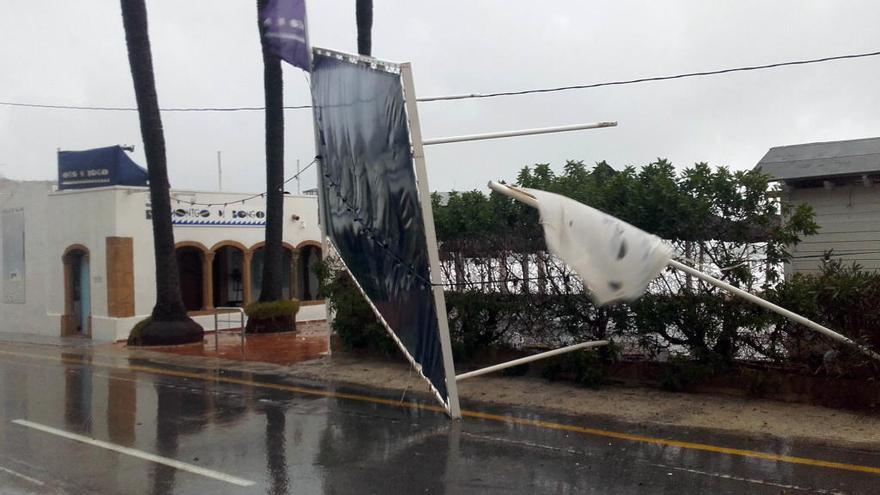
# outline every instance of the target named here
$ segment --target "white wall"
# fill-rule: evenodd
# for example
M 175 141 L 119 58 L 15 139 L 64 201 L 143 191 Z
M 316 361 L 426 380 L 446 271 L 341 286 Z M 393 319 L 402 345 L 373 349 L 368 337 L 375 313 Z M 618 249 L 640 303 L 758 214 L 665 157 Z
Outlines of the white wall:
M 210 215 L 206 220 L 213 221 L 231 221 L 234 212 L 265 213 L 265 200 L 259 197 L 248 200 L 244 205 L 239 200 L 250 195 L 246 193 L 228 193 L 181 191 L 174 190 L 172 194 L 172 210 L 207 210 Z M 318 222 L 317 196 L 304 196 L 286 195 L 284 205 L 284 241 L 296 246 L 304 240 L 320 241 L 320 233 Z M 175 224 L 175 242 L 188 241 L 198 241 L 209 249 L 223 240 L 235 240 L 250 248 L 264 240 L 263 225 L 245 226 L 192 226 Z M 190 202 L 213 204 L 215 206 L 189 205 Z M 301 218 L 297 222 L 291 218 L 294 214 Z M 261 221 L 259 217 L 251 221 Z M 184 219 L 191 219 L 188 214 Z M 201 219 L 197 216 L 193 221 Z
M 67 247 L 78 243 L 88 248 L 90 261 L 92 330 L 92 338 L 96 340 L 117 340 L 126 338 L 131 326 L 150 313 L 155 302 L 155 271 L 151 222 L 148 218 L 149 196 L 147 188 L 115 187 L 52 192 L 50 183 L 23 182 L 0 198 L 1 209 L 23 208 L 26 213 L 26 304 L 0 304 L 1 331 L 60 335 L 60 318 L 64 311 L 64 286 L 62 255 Z M 106 236 L 132 237 L 134 252 L 135 318 L 111 318 L 107 316 Z M 230 219 L 233 211 L 246 211 L 255 217 L 266 209 L 262 197 L 236 204 L 247 193 L 231 193 L 172 191 L 172 209 L 209 209 L 214 219 Z M 226 225 L 196 226 L 175 224 L 174 231 L 176 242 L 190 241 L 199 243 L 210 249 L 221 241 L 236 241 L 249 249 L 264 240 L 264 225 Z M 317 198 L 313 196 L 286 196 L 284 212 L 284 241 L 296 247 L 305 240 L 320 242 L 318 223 Z M 299 320 L 323 319 L 325 315 L 324 305 L 306 306 L 298 316 Z M 190 206 L 189 201 L 204 203 L 229 203 L 225 208 L 221 205 L 212 207 Z M 209 328 L 213 328 L 213 318 L 199 318 Z M 295 221 L 291 218 L 295 214 L 300 218 Z M 225 214 L 219 217 L 219 209 Z
M 791 267 L 797 272 L 814 273 L 819 272 L 823 251 L 834 249 L 832 258 L 843 260 L 847 265 L 856 260 L 865 270 L 880 270 L 880 206 L 880 187 L 867 187 L 861 184 L 836 186 L 832 189 L 816 188 L 794 189 L 789 192 L 789 199 L 794 203 L 804 203 L 813 207 L 815 214 L 815 221 L 821 227 L 816 235 L 805 237 L 799 245 L 792 251 L 794 259 Z
M 58 335 L 60 331 L 60 320 L 47 315 L 45 302 L 52 287 L 47 282 L 48 266 L 45 262 L 48 244 L 47 213 L 46 195 L 51 191 L 52 185 L 46 182 L 24 182 L 12 185 L 0 192 L 0 211 L 6 212 L 21 209 L 25 216 L 25 304 L 6 303 L 0 297 L 0 332 L 29 333 L 49 335 Z M 3 259 L 2 244 L 0 241 L 0 263 Z M 2 223 L 4 214 L 0 213 L 0 223 Z M 3 230 L 0 224 L 0 235 Z

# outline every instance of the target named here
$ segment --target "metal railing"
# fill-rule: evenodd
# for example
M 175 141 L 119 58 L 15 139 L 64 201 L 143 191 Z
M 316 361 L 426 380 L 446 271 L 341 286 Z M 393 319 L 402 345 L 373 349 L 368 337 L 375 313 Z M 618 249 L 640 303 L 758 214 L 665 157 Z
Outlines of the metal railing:
M 219 319 L 218 317 L 221 311 L 228 315 L 234 312 L 238 312 L 240 317 L 240 324 L 241 350 L 243 355 L 245 352 L 245 312 L 243 308 L 239 307 L 218 307 L 214 309 L 214 325 L 215 349 L 219 356 L 219 335 L 220 331 L 219 324 Z M 231 320 L 227 319 L 226 322 L 228 326 L 231 322 Z

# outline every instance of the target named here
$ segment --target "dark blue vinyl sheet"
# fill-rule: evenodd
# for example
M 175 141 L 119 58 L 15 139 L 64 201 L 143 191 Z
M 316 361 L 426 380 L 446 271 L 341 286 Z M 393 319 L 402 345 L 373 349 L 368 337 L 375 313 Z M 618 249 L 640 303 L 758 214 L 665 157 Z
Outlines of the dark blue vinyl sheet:
M 428 257 L 423 216 L 420 208 L 401 79 L 398 74 L 315 52 L 313 57 L 312 92 L 321 168 L 321 191 L 323 195 L 327 234 L 357 281 L 444 400 L 448 400 L 436 313 L 430 282 Z
M 102 187 L 115 185 L 142 186 L 148 186 L 148 171 L 132 160 L 119 145 L 108 147 L 78 151 L 58 151 L 58 189 L 72 189 Z

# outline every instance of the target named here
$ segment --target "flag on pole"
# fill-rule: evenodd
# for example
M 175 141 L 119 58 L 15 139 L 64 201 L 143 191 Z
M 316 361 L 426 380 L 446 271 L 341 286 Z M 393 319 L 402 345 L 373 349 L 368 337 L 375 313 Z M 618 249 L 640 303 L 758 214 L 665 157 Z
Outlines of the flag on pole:
M 643 294 L 648 284 L 669 262 L 673 252 L 671 247 L 658 237 L 645 232 L 621 220 L 564 196 L 535 189 L 516 188 L 533 196 L 536 200 L 549 251 L 575 270 L 589 290 L 592 299 L 598 306 L 620 300 L 628 301 L 635 300 Z
M 307 34 L 305 0 L 268 0 L 265 6 L 259 13 L 261 40 L 271 53 L 283 60 L 306 71 L 310 71 L 308 41 Z

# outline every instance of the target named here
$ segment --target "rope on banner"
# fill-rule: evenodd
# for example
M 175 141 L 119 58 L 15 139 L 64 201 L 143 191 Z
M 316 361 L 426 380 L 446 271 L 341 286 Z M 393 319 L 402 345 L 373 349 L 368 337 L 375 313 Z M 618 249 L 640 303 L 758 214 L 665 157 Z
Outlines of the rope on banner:
M 364 222 L 364 220 L 358 216 L 354 209 L 349 204 L 350 200 L 341 193 L 341 185 L 333 181 L 330 174 L 324 174 L 328 184 L 335 189 L 336 195 L 345 206 L 345 210 L 353 216 L 353 220 L 360 225 L 366 233 L 366 237 L 372 241 L 377 245 L 389 256 L 394 260 L 396 266 L 400 266 L 407 270 L 413 277 L 420 281 L 423 289 L 427 289 L 433 286 L 432 282 L 426 279 L 412 266 L 404 260 L 401 256 L 391 249 L 388 241 L 384 239 L 383 235 Z

